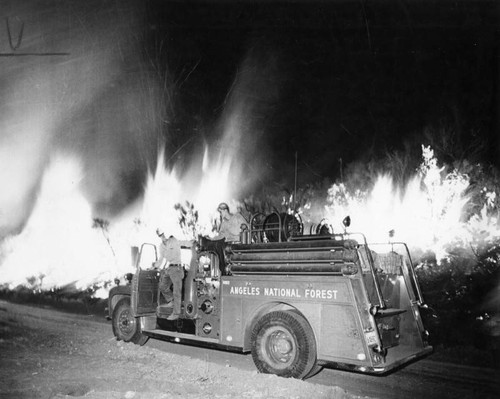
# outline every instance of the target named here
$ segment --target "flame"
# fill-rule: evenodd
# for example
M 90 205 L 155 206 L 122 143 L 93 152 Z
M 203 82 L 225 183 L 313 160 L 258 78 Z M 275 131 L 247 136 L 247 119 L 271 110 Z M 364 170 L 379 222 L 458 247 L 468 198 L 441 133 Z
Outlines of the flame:
M 353 193 L 349 192 L 344 184 L 334 184 L 328 191 L 326 213 L 333 226 L 339 230 L 342 220 L 346 215 L 350 215 L 352 222 L 349 230 L 363 233 L 369 242 L 391 242 L 399 241 L 406 242 L 412 249 L 422 252 L 432 251 L 438 260 L 447 258 L 450 245 L 457 245 L 465 248 L 476 242 L 480 231 L 483 235 L 482 241 L 491 241 L 500 237 L 500 230 L 497 217 L 493 216 L 491 211 L 495 208 L 496 195 L 494 191 L 485 190 L 485 204 L 480 214 L 467 218 L 466 207 L 470 199 L 467 191 L 470 185 L 469 177 L 454 170 L 450 173 L 445 173 L 445 168 L 439 166 L 431 148 L 422 146 L 423 161 L 417 173 L 404 188 L 398 188 L 391 177 L 387 175 L 380 175 L 370 193 L 358 190 Z
M 228 183 L 229 161 L 223 157 L 217 157 L 217 162 L 210 162 L 207 148 L 203 157 L 200 180 L 189 182 L 179 176 L 175 168 L 169 171 L 164 165 L 164 153 L 160 153 L 155 173 L 148 176 L 142 201 L 109 225 L 92 226 L 93 219 L 90 205 L 82 194 L 79 184 L 83 176 L 81 166 L 77 159 L 59 155 L 55 157 L 44 174 L 35 207 L 25 227 L 21 233 L 4 241 L 0 250 L 3 259 L 2 266 L 1 282 L 8 283 L 11 289 L 28 281 L 31 286 L 45 290 L 70 284 L 81 289 L 93 284 L 112 280 L 117 276 L 131 271 L 130 247 L 139 246 L 144 242 L 159 242 L 155 232 L 158 227 L 169 233 L 185 239 L 196 238 L 194 233 L 190 235 L 180 228 L 177 204 L 189 201 L 201 205 L 197 210 L 199 216 L 196 227 L 196 234 L 208 234 L 212 233 L 213 217 L 218 203 L 230 192 Z
M 93 284 L 102 284 L 128 272 L 133 272 L 131 257 L 131 247 L 138 247 L 145 242 L 159 243 L 156 228 L 183 239 L 195 239 L 199 235 L 213 235 L 217 204 L 223 201 L 229 203 L 234 211 L 240 203 L 233 199 L 239 189 L 233 182 L 239 178 L 232 164 L 240 150 L 238 146 L 230 146 L 213 155 L 207 146 L 199 162 L 194 162 L 185 173 L 178 172 L 176 168 L 167 168 L 163 151 L 159 153 L 155 171 L 148 173 L 143 198 L 131 206 L 119 217 L 107 223 L 103 221 L 92 228 L 93 217 L 90 205 L 83 195 L 79 184 L 83 177 L 82 168 L 77 159 L 59 155 L 54 157 L 49 167 L 44 174 L 36 204 L 22 232 L 5 240 L 0 247 L 0 258 L 2 269 L 0 283 L 7 283 L 12 288 L 20 284 L 43 290 L 74 284 L 76 288 L 86 288 Z M 239 130 L 229 122 L 224 135 L 237 141 Z M 181 215 L 179 205 L 188 211 Z M 181 227 L 180 216 L 184 217 L 185 224 Z M 99 295 L 106 295 L 106 289 L 101 289 Z
M 155 173 L 149 173 L 146 184 L 144 197 L 140 207 L 138 219 L 142 231 L 139 235 L 139 241 L 153 240 L 153 234 L 158 227 L 167 233 L 185 239 L 196 239 L 199 234 L 204 235 L 212 234 L 217 205 L 222 201 L 231 203 L 235 208 L 240 204 L 232 198 L 235 189 L 231 189 L 230 168 L 232 156 L 220 154 L 211 159 L 209 148 L 206 147 L 201 162 L 193 164 L 189 171 L 182 176 L 175 168 L 169 169 L 165 167 L 164 153 L 160 152 L 158 159 Z M 179 205 L 196 212 L 195 220 L 190 221 L 192 224 L 191 228 L 181 228 Z
M 241 204 L 233 199 L 237 188 L 231 181 L 231 164 L 237 152 L 211 155 L 208 147 L 202 156 L 185 174 L 166 167 L 164 153 L 160 151 L 155 172 L 148 175 L 142 200 L 109 224 L 93 219 L 91 206 L 82 193 L 80 182 L 84 176 L 78 159 L 60 154 L 54 157 L 44 174 L 35 207 L 22 232 L 4 241 L 0 248 L 1 267 L 0 283 L 8 283 L 10 288 L 22 284 L 41 290 L 72 284 L 79 290 L 94 284 L 100 284 L 98 295 L 105 297 L 107 293 L 104 283 L 133 270 L 130 257 L 130 247 L 137 246 L 144 242 L 158 243 L 156 227 L 184 239 L 193 239 L 199 234 L 212 234 L 217 204 L 223 200 L 235 209 Z M 403 241 L 409 244 L 411 248 L 435 252 L 437 259 L 446 259 L 450 245 L 455 244 L 465 248 L 500 238 L 496 192 L 485 187 L 482 191 L 484 205 L 479 213 L 466 217 L 465 210 L 469 200 L 468 190 L 470 183 L 468 176 L 455 170 L 449 173 L 439 166 L 431 149 L 423 146 L 423 162 L 416 175 L 404 188 L 398 188 L 389 175 L 380 175 L 371 191 L 349 191 L 344 184 L 334 184 L 328 191 L 327 202 L 322 211 L 338 232 L 343 218 L 349 214 L 353 223 L 348 231 L 364 233 L 369 242 Z M 181 215 L 178 203 L 189 210 L 183 217 L 192 217 L 189 229 L 180 225 Z
M 40 191 L 34 209 L 25 227 L 21 233 L 4 241 L 0 252 L 3 256 L 1 279 L 12 288 L 29 280 L 32 286 L 38 289 L 49 289 L 75 283 L 75 289 L 82 289 L 94 283 L 109 280 L 122 271 L 112 247 L 101 230 L 92 227 L 91 207 L 82 194 L 79 185 L 82 178 L 82 169 L 77 159 L 62 155 L 56 155 L 42 178 Z

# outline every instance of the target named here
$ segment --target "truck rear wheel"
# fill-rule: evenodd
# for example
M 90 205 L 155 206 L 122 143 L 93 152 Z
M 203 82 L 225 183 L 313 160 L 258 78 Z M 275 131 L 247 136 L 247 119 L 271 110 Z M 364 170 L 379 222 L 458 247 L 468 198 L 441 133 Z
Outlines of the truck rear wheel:
M 254 362 L 258 370 L 263 373 L 275 374 L 279 376 L 303 379 L 309 375 L 316 363 L 316 343 L 312 329 L 302 315 L 293 311 L 276 311 L 264 315 L 256 324 L 252 331 L 251 342 L 251 351 Z
M 130 298 L 126 297 L 118 301 L 113 311 L 112 318 L 112 322 L 113 332 L 116 338 L 125 342 L 132 342 L 142 346 L 148 341 L 148 337 L 142 334 L 141 327 L 138 319 L 133 316 L 131 311 Z

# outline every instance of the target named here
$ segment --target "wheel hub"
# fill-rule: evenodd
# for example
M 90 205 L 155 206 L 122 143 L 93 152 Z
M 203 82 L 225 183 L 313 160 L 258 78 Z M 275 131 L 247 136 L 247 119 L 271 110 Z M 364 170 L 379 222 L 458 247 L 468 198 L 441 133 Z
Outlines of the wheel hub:
M 119 321 L 119 325 L 120 331 L 125 334 L 128 334 L 133 330 L 135 321 L 131 315 L 129 311 L 124 311 L 120 314 Z
M 291 341 L 287 335 L 284 332 L 280 331 L 272 334 L 269 338 L 269 348 L 273 358 L 277 361 L 283 363 L 289 362 L 292 356 L 293 352 L 293 345 Z

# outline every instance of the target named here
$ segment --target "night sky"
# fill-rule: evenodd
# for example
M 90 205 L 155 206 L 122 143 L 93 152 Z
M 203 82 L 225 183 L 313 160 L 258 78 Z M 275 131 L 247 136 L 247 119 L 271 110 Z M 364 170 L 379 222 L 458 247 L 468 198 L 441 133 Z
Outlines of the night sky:
M 247 189 L 258 190 L 258 186 L 293 187 L 296 158 L 299 185 L 341 178 L 355 161 L 362 166 L 396 151 L 410 152 L 418 161 L 421 144 L 436 144 L 440 161 L 449 163 L 462 158 L 500 166 L 499 59 L 499 6 L 497 1 L 208 1 L 132 0 L 116 1 L 0 0 L 0 15 L 5 26 L 0 26 L 0 170 L 2 227 L 18 225 L 33 204 L 44 170 L 55 150 L 76 152 L 84 160 L 84 188 L 93 206 L 104 215 L 121 210 L 141 193 L 147 172 L 156 164 L 159 143 L 165 142 L 167 165 L 182 170 L 199 158 L 206 143 L 213 153 L 234 152 Z
M 226 97 L 237 74 L 251 68 L 253 83 L 240 94 L 258 103 L 252 115 L 261 130 L 257 147 L 266 154 L 266 173 L 278 179 L 292 176 L 296 151 L 302 181 L 319 180 L 324 177 L 339 178 L 341 160 L 344 166 L 355 160 L 381 157 L 388 152 L 412 148 L 419 156 L 421 144 L 425 144 L 424 131 L 452 131 L 456 145 L 474 160 L 499 164 L 500 153 L 498 100 L 499 56 L 499 8 L 497 2 L 479 1 L 387 1 L 193 2 L 151 1 L 149 5 L 152 27 L 151 35 L 156 45 L 163 42 L 162 60 L 182 84 L 176 91 L 176 112 L 172 122 L 176 129 L 187 131 L 209 125 L 219 117 Z M 449 154 L 443 154 L 443 161 L 454 161 Z

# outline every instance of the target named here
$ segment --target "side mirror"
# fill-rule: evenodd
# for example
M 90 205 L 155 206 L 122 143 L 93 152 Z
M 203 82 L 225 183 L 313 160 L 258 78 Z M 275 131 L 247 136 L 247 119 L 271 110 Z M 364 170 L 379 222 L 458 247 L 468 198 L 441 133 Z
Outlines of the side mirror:
M 344 228 L 346 228 L 350 226 L 351 222 L 351 220 L 350 216 L 346 216 L 343 220 L 342 223 L 344 226 Z

